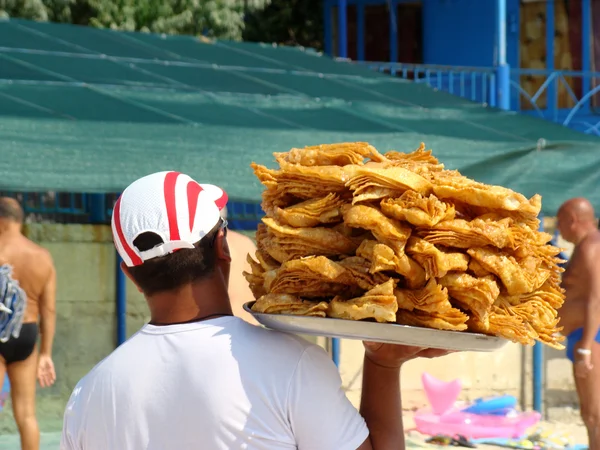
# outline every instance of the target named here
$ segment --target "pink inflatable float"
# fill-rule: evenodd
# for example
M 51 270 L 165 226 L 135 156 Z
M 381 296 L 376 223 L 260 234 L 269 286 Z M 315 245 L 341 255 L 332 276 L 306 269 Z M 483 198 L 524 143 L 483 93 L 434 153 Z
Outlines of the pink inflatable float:
M 422 377 L 423 386 L 431 406 L 431 411 L 425 410 L 418 411 L 414 418 L 417 430 L 424 434 L 432 435 L 443 434 L 452 436 L 458 434 L 462 435 L 469 439 L 490 438 L 518 438 L 525 434 L 527 429 L 537 424 L 540 419 L 540 414 L 536 412 L 520 413 L 515 411 L 506 415 L 489 415 L 468 413 L 458 410 L 454 406 L 462 388 L 459 380 L 444 382 L 424 373 Z

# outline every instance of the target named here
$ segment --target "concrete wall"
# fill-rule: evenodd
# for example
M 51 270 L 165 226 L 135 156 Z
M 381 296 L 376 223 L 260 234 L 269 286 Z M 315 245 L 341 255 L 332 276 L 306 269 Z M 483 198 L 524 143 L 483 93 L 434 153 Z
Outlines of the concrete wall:
M 63 409 L 72 389 L 79 379 L 114 349 L 116 340 L 115 299 L 114 287 L 115 277 L 115 254 L 108 226 L 35 224 L 27 227 L 25 234 L 51 251 L 57 269 L 58 279 L 57 312 L 57 330 L 54 348 L 54 357 L 57 373 L 57 383 L 51 389 L 39 390 L 38 414 L 42 431 L 60 430 Z M 402 375 L 404 405 L 407 409 L 424 406 L 425 402 L 420 379 L 423 370 L 446 381 L 461 378 L 463 385 L 462 399 L 467 400 L 490 394 L 507 393 L 519 396 L 524 392 L 530 404 L 531 396 L 530 348 L 525 350 L 527 363 L 523 365 L 523 348 L 510 343 L 503 350 L 488 354 L 468 353 L 454 354 L 435 360 L 421 360 L 408 363 Z M 564 358 L 564 352 L 548 352 L 548 405 L 576 403 L 570 365 Z M 357 406 L 360 397 L 362 352 L 361 342 L 343 340 L 341 351 L 341 374 L 349 397 Z M 129 336 L 139 329 L 148 319 L 146 304 L 143 298 L 132 285 L 127 285 L 127 330 Z M 15 431 L 12 419 L 6 408 L 0 415 L 0 434 Z M 318 343 L 325 346 L 325 339 L 319 338 Z
M 57 383 L 49 389 L 38 389 L 38 415 L 42 431 L 53 431 L 61 428 L 64 407 L 74 386 L 81 377 L 114 349 L 116 340 L 115 301 L 115 254 L 109 226 L 32 224 L 27 226 L 25 232 L 28 237 L 51 251 L 57 270 L 57 325 L 53 356 L 57 373 Z M 127 326 L 129 335 L 136 331 L 147 319 L 144 299 L 135 289 L 128 285 L 128 303 Z M 7 404 L 4 412 L 0 414 L 0 434 L 16 431 Z

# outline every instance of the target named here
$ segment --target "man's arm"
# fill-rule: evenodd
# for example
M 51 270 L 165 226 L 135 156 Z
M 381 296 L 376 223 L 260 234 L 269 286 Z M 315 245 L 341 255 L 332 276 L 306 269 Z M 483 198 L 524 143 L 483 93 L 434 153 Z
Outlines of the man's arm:
M 429 358 L 443 356 L 449 352 L 443 350 L 425 349 L 387 344 L 370 343 L 365 342 L 365 351 L 361 405 L 360 411 L 366 422 L 370 433 L 368 439 L 357 450 L 400 449 L 405 448 L 404 431 L 402 420 L 402 409 L 400 387 L 400 371 L 403 364 L 408 361 L 417 357 L 424 357 Z
M 369 439 L 359 447 L 359 450 L 384 449 L 390 448 L 399 449 L 404 449 L 404 431 L 402 419 L 402 409 L 400 387 L 400 368 L 379 366 L 365 357 L 364 362 L 362 391 L 360 412 L 366 422 L 370 432 Z
M 581 343 L 581 348 L 590 351 L 600 328 L 600 244 L 597 242 L 592 242 L 582 248 L 582 254 L 588 274 L 589 280 L 589 293 L 586 306 L 586 313 L 583 336 Z
M 341 387 L 341 379 L 337 369 L 327 354 L 321 349 L 315 346 L 308 347 L 299 362 L 290 385 L 288 400 L 288 414 L 298 449 L 303 450 L 373 450 L 404 449 L 404 433 L 402 423 L 402 412 L 400 394 L 400 368 L 404 362 L 417 357 L 432 357 L 444 355 L 447 351 L 433 350 L 387 344 L 365 343 L 365 359 L 361 406 L 362 417 L 349 401 Z
M 54 266 L 50 259 L 51 268 L 49 276 L 40 299 L 40 320 L 41 342 L 40 353 L 44 356 L 52 356 L 52 351 L 53 341 L 55 333 L 56 315 L 56 274 Z

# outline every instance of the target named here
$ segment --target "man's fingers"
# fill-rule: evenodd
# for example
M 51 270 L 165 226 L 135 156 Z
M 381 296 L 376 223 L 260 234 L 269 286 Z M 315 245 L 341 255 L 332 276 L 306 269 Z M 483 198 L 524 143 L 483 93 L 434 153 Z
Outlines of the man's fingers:
M 447 354 L 451 353 L 450 351 L 439 349 L 427 349 L 420 351 L 418 354 L 419 357 L 430 358 L 435 358 L 447 355 Z
M 368 349 L 371 351 L 375 351 L 379 349 L 384 344 L 382 343 L 375 342 L 369 341 L 363 341 L 363 345 Z

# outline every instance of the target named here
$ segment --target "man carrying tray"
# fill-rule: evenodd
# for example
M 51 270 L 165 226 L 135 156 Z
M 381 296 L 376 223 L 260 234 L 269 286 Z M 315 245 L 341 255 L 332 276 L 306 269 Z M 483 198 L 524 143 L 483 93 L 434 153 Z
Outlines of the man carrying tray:
M 114 207 L 112 227 L 115 244 L 124 262 L 122 269 L 145 295 L 151 314 L 151 321 L 85 376 L 75 388 L 66 408 L 61 449 L 176 450 L 267 449 L 335 450 L 404 449 L 399 371 L 405 362 L 419 356 L 434 357 L 446 352 L 383 344 L 365 344 L 364 374 L 360 415 L 351 405 L 341 388 L 341 379 L 332 361 L 322 349 L 295 336 L 255 327 L 233 316 L 228 291 L 231 258 L 226 237 L 226 222 L 218 214 L 227 202 L 227 194 L 214 186 L 198 184 L 188 176 L 174 172 L 161 172 L 139 179 L 126 189 Z

